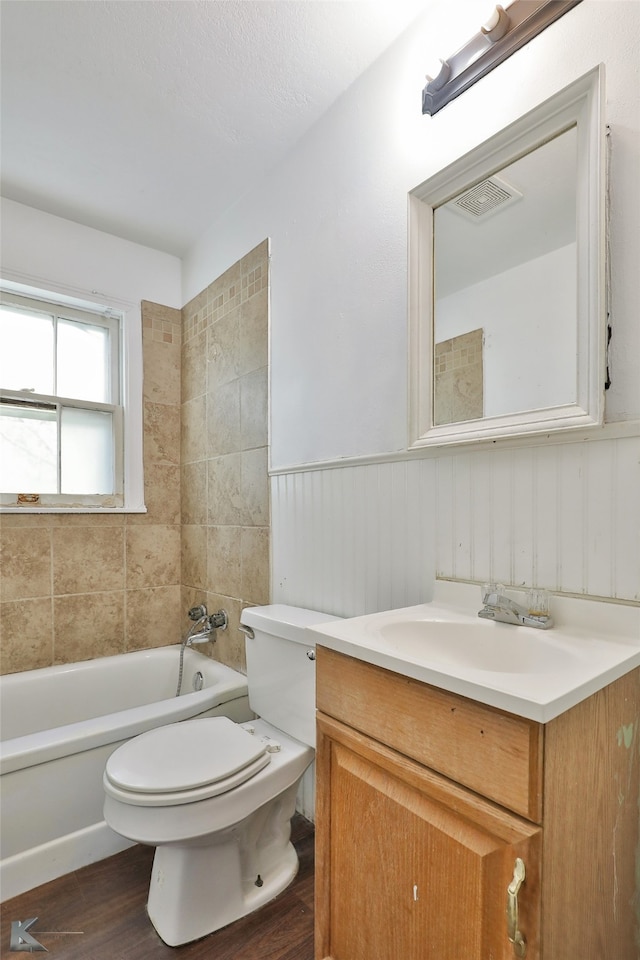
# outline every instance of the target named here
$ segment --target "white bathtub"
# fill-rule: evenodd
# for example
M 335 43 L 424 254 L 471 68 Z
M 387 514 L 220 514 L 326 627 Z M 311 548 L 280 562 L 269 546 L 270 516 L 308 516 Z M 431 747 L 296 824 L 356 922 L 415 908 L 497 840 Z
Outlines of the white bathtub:
M 154 727 L 193 717 L 223 715 L 240 722 L 251 718 L 245 676 L 189 648 L 185 652 L 181 697 L 175 697 L 179 666 L 179 644 L 0 677 L 0 779 L 1 797 L 0 892 L 4 900 L 131 845 L 111 831 L 104 822 L 102 776 L 107 757 L 123 741 Z M 199 671 L 204 687 L 197 693 L 193 687 Z

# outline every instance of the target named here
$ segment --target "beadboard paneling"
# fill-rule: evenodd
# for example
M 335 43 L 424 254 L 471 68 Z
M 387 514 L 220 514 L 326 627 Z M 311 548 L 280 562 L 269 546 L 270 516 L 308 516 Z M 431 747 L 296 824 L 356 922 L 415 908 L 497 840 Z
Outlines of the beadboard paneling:
M 615 554 L 615 582 L 619 597 L 638 597 L 640 592 L 640 483 L 638 476 L 640 469 L 640 440 L 635 443 L 618 444 L 615 449 L 615 475 L 625 479 L 625 490 L 612 500 L 612 535 L 617 548 Z
M 539 585 L 558 592 L 640 601 L 640 437 L 625 437 L 606 440 L 442 453 L 438 457 L 291 473 L 272 477 L 272 504 L 274 599 L 346 616 L 409 605 L 429 599 L 433 577 L 478 581 L 495 580 L 510 585 Z
M 350 616 L 422 602 L 429 598 L 434 572 L 433 510 L 434 506 L 434 461 L 405 461 L 286 474 L 272 477 L 273 599 L 344 616 Z

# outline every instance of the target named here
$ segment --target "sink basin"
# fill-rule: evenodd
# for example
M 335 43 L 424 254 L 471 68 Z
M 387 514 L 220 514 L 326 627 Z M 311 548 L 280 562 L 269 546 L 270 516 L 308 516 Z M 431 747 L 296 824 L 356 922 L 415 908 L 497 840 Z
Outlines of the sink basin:
M 433 620 L 399 620 L 378 625 L 376 631 L 378 645 L 387 647 L 389 653 L 436 667 L 450 668 L 463 666 L 474 670 L 498 673 L 555 673 L 576 664 L 575 655 L 559 646 L 557 640 L 537 635 L 533 639 L 531 629 L 482 622 L 462 623 Z
M 545 723 L 628 672 L 640 666 L 640 607 L 553 596 L 554 627 L 546 630 L 495 622 L 477 617 L 480 604 L 478 585 L 436 580 L 432 602 L 323 623 L 309 628 L 316 636 L 316 642 L 335 651 L 400 674 L 532 720 Z

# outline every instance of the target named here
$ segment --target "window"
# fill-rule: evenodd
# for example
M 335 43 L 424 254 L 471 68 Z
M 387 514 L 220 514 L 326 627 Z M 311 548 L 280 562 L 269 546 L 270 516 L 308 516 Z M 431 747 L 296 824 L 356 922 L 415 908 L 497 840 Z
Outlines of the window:
M 18 292 L 3 285 L 0 297 L 0 493 L 2 509 L 73 510 L 142 510 L 141 438 L 134 442 L 136 421 L 141 425 L 140 402 L 125 407 L 125 397 L 132 396 L 131 383 L 125 383 L 125 370 L 133 365 L 125 364 L 127 312 L 65 297 L 58 300 Z

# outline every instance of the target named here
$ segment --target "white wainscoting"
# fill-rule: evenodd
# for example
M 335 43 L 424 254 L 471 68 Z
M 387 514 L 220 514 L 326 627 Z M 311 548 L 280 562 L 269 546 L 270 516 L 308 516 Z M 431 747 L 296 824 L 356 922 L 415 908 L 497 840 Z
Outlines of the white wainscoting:
M 341 616 L 351 616 L 418 603 L 429 599 L 435 566 L 434 505 L 436 472 L 434 460 L 388 462 L 285 474 L 272 477 L 272 590 L 274 602 L 285 602 Z
M 497 580 L 509 585 L 540 585 L 554 591 L 640 602 L 640 436 L 627 436 L 597 440 L 443 452 L 431 458 L 388 461 L 284 473 L 272 476 L 272 599 L 348 617 L 430 600 L 433 577 L 478 581 Z

